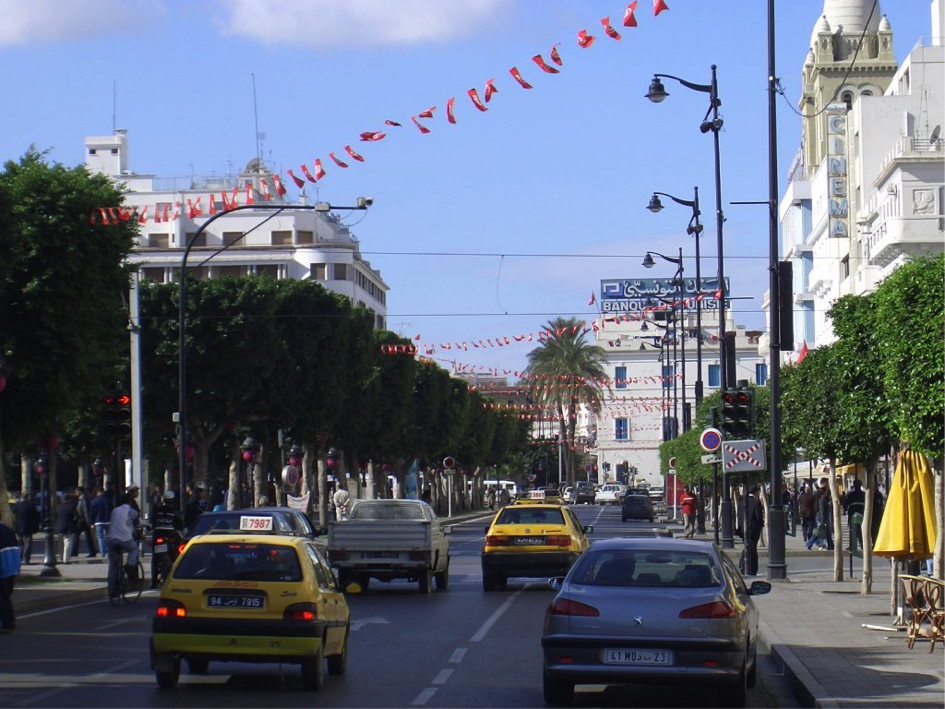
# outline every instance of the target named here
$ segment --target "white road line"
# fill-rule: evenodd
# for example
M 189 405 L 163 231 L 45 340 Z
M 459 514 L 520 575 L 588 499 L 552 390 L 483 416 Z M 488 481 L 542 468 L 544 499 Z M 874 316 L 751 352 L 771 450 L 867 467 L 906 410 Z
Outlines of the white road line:
M 441 686 L 445 684 L 453 673 L 455 671 L 452 669 L 442 669 L 431 682 L 431 685 L 437 685 Z
M 524 587 L 511 595 L 483 624 L 470 639 L 470 642 L 481 642 L 484 637 L 493 626 L 525 590 Z
M 457 664 L 462 662 L 467 651 L 467 648 L 457 648 L 453 653 L 448 662 L 451 664 Z
M 411 703 L 411 706 L 425 706 L 438 690 L 435 688 L 426 688 L 417 695 Z
M 79 686 L 77 683 L 68 683 L 61 686 L 23 700 L 14 704 L 13 706 L 28 706 L 31 704 L 42 701 L 74 687 Z M 109 678 L 114 678 L 114 675 L 124 669 L 140 662 L 140 660 L 131 660 L 119 664 L 103 672 L 90 676 L 83 685 L 87 684 L 92 685 L 97 681 Z

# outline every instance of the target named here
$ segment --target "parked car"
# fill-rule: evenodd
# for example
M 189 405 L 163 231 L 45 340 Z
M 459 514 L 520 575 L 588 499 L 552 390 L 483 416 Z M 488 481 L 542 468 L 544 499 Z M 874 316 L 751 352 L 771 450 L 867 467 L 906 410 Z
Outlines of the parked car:
M 493 591 L 506 584 L 509 577 L 549 577 L 565 573 L 589 545 L 586 535 L 593 531 L 593 526 L 583 526 L 569 507 L 554 503 L 531 504 L 519 501 L 500 510 L 487 528 L 481 559 L 484 591 Z
M 607 483 L 597 492 L 596 499 L 599 505 L 609 504 L 614 505 L 621 504 L 626 493 L 626 489 L 622 484 L 616 483 Z
M 573 504 L 594 504 L 596 499 L 595 489 L 593 483 L 586 481 L 576 481 L 573 491 Z
M 216 532 L 193 538 L 175 563 L 162 590 L 153 622 L 150 644 L 150 664 L 160 688 L 172 688 L 178 684 L 182 659 L 187 662 L 191 672 L 206 672 L 210 661 L 299 664 L 303 688 L 315 690 L 322 688 L 326 666 L 330 675 L 345 675 L 350 618 L 348 606 L 328 564 L 312 540 L 299 536 Z
M 703 541 L 637 537 L 609 539 L 593 543 L 564 578 L 554 578 L 548 583 L 559 592 L 547 609 L 542 637 L 544 698 L 550 704 L 570 704 L 577 684 L 622 684 L 634 682 L 683 685 L 714 684 L 720 688 L 720 707 L 744 706 L 747 688 L 755 685 L 758 614 L 751 597 L 770 592 L 771 584 L 757 580 L 748 587 L 732 562 L 716 546 Z
M 621 518 L 623 523 L 629 520 L 645 520 L 653 524 L 656 513 L 650 497 L 646 494 L 627 494 L 622 501 Z

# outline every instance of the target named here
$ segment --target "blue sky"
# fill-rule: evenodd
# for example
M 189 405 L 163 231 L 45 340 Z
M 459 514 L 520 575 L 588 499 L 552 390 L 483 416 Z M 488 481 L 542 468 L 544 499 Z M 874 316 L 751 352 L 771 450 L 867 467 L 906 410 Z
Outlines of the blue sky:
M 0 57 L 6 69 L 0 157 L 16 160 L 33 144 L 67 166 L 82 162 L 84 136 L 110 134 L 114 124 L 129 131 L 131 170 L 163 177 L 235 173 L 256 154 L 252 78 L 255 74 L 259 131 L 264 132 L 263 157 L 281 174 L 320 157 L 329 175 L 318 185 L 318 199 L 349 205 L 360 194 L 375 198 L 373 210 L 349 218 L 365 256 L 389 283 L 389 328 L 430 343 L 460 342 L 533 333 L 555 315 L 595 316 L 587 301 L 602 278 L 671 277 L 675 268 L 666 262 L 646 271 L 640 264 L 647 249 L 671 255 L 683 246 L 688 274 L 694 274 L 692 238 L 685 235 L 690 210 L 673 204 L 656 216 L 644 209 L 654 189 L 688 199 L 698 184 L 703 207 L 702 269 L 706 275 L 716 272 L 712 139 L 698 131 L 709 97 L 666 81 L 671 97 L 658 106 L 643 98 L 654 71 L 706 84 L 716 63 L 725 125 L 721 138 L 726 274 L 732 283 L 737 323 L 762 329 L 761 298 L 767 286 L 767 210 L 762 206 L 729 205 L 729 201 L 767 200 L 766 2 L 762 0 L 666 0 L 671 10 L 653 18 L 651 0 L 639 0 L 636 29 L 621 27 L 626 1 L 591 0 L 0 0 Z M 782 183 L 801 137 L 796 113 L 800 71 L 823 0 L 780 0 L 777 4 L 777 70 L 789 101 L 778 100 L 779 173 Z M 879 3 L 893 27 L 896 58 L 901 61 L 930 28 L 929 0 L 888 0 Z M 454 354 L 460 364 L 524 370 L 528 344 Z M 497 91 L 484 114 L 476 109 L 465 93 L 494 77 Z M 563 63 L 558 75 L 546 74 L 530 59 L 557 44 Z M 347 143 L 366 158 L 345 171 L 333 165 L 327 152 L 342 156 Z M 433 106 L 438 107 L 422 136 L 409 117 Z M 606 16 L 623 37 L 618 43 L 605 35 L 599 20 Z M 384 130 L 388 137 L 376 143 L 358 142 L 360 132 Z M 589 49 L 578 48 L 575 36 L 584 28 L 597 39 Z M 535 88 L 523 91 L 508 73 L 514 65 Z M 446 122 L 446 100 L 455 96 L 456 125 Z M 403 128 L 384 126 L 385 118 L 403 122 Z

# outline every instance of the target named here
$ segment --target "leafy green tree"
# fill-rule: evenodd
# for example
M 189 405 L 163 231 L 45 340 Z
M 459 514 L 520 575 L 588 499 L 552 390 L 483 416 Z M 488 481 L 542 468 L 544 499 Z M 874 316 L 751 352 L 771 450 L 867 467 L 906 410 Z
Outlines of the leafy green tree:
M 127 313 L 124 304 L 129 288 L 129 271 L 125 261 L 132 248 L 137 222 L 119 219 L 115 225 L 91 224 L 90 215 L 108 207 L 117 215 L 122 193 L 105 176 L 89 174 L 84 167 L 70 168 L 45 162 L 45 155 L 32 148 L 18 162 L 8 161 L 0 174 L 0 316 L 0 351 L 10 368 L 7 385 L 0 398 L 5 415 L 0 421 L 0 469 L 4 463 L 4 444 L 27 455 L 36 452 L 37 439 L 64 438 L 79 411 L 98 407 L 102 394 L 114 385 L 127 351 Z M 0 499 L 6 499 L 6 474 L 0 470 Z M 55 490 L 55 456 L 50 456 L 51 484 Z M 8 517 L 7 505 L 2 505 L 0 513 Z
M 602 403 L 602 382 L 608 378 L 604 366 L 606 355 L 603 349 L 586 341 L 584 323 L 580 319 L 559 317 L 550 321 L 545 328 L 548 335 L 543 344 L 529 353 L 529 371 L 535 401 L 556 411 L 559 424 L 559 434 L 566 445 L 565 464 L 568 485 L 573 485 L 575 480 L 575 432 L 579 407 L 584 406 L 596 414 L 600 414 Z

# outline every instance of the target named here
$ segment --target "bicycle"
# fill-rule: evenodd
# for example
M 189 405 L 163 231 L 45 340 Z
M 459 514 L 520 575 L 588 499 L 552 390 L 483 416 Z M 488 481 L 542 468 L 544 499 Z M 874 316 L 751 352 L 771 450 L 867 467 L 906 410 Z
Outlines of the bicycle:
M 129 573 L 124 562 L 124 550 L 119 547 L 115 547 L 109 550 L 108 594 L 109 602 L 114 606 L 118 605 L 119 598 L 127 604 L 133 604 L 138 600 L 142 593 L 144 582 L 144 569 L 139 556 L 137 564 L 137 578 L 133 578 Z M 117 578 L 113 578 L 115 571 L 117 568 Z

